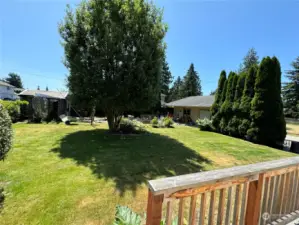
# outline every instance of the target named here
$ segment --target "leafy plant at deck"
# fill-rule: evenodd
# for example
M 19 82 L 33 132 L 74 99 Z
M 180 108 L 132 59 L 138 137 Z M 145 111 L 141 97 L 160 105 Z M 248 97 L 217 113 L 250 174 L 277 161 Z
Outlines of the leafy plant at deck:
M 142 217 L 136 213 L 132 211 L 129 207 L 125 206 L 121 206 L 119 204 L 116 208 L 115 220 L 113 223 L 113 225 L 141 225 L 142 221 Z
M 120 206 L 119 204 L 116 208 L 115 221 L 114 219 L 113 225 L 141 225 L 145 224 L 146 219 L 146 215 L 142 216 L 132 211 L 129 207 L 125 206 Z M 172 220 L 171 225 L 177 225 L 178 223 L 178 217 L 176 217 Z M 165 220 L 162 220 L 160 224 L 161 225 L 166 225 L 166 224 Z

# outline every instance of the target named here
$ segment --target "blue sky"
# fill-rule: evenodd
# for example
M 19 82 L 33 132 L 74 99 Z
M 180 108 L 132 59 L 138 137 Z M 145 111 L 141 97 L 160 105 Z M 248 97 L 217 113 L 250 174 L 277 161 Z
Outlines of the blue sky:
M 165 40 L 168 46 L 167 57 L 173 77 L 184 76 L 192 61 L 201 78 L 204 95 L 216 88 L 219 75 L 221 70 L 237 70 L 244 56 L 250 47 L 255 47 L 260 57 L 276 55 L 280 60 L 283 72 L 290 68 L 290 64 L 299 54 L 299 34 L 298 23 L 299 1 L 295 0 L 155 0 L 157 5 L 164 8 L 164 20 L 170 26 Z M 0 78 L 5 77 L 8 72 L 16 72 L 21 75 L 25 88 L 36 89 L 38 84 L 43 90 L 47 85 L 50 90 L 65 89 L 65 78 L 68 72 L 62 63 L 63 49 L 60 45 L 60 39 L 57 28 L 57 24 L 63 18 L 67 2 L 75 5 L 79 1 L 53 0 L 0 0 Z

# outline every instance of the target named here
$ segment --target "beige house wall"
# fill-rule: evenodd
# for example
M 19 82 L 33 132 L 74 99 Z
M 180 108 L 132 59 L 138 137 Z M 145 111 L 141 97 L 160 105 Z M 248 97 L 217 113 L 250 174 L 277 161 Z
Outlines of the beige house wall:
M 176 119 L 176 117 L 180 117 L 179 118 L 183 116 L 184 109 L 190 109 L 190 116 L 193 121 L 196 122 L 196 120 L 200 118 L 201 119 L 208 118 L 209 120 L 211 116 L 210 112 L 210 108 L 198 107 L 174 107 L 174 115 L 173 115 Z

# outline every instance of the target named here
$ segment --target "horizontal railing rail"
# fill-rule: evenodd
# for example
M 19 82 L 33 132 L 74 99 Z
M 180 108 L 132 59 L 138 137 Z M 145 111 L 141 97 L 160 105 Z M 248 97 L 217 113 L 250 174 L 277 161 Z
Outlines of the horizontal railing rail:
M 160 225 L 161 220 L 165 218 L 166 225 L 170 225 L 172 220 L 177 219 L 179 225 L 188 224 L 192 225 L 199 224 L 217 225 L 226 224 L 244 224 L 248 225 L 267 224 L 284 224 L 293 219 L 298 217 L 299 203 L 298 192 L 299 184 L 299 157 L 292 157 L 279 160 L 265 162 L 216 170 L 152 180 L 148 182 L 149 190 L 147 212 L 147 225 Z

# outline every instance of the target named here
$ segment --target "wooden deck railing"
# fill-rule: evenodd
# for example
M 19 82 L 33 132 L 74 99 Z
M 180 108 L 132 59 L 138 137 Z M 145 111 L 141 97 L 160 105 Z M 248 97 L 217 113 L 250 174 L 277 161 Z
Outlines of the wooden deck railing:
M 299 217 L 299 193 L 298 189 L 299 179 L 299 157 L 293 157 L 279 160 L 271 161 L 248 165 L 178 176 L 149 181 L 149 187 L 146 225 L 160 225 L 161 220 L 165 218 L 167 225 L 170 225 L 173 219 L 177 217 L 179 225 L 187 224 L 192 225 L 204 224 L 211 225 L 217 224 L 218 225 L 224 224 L 243 225 L 285 224 Z

